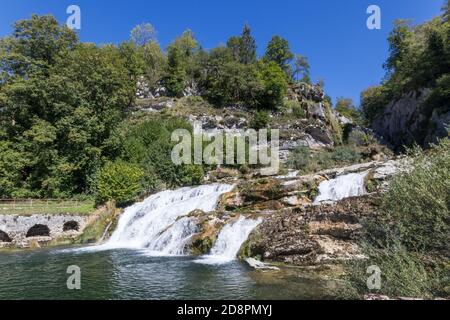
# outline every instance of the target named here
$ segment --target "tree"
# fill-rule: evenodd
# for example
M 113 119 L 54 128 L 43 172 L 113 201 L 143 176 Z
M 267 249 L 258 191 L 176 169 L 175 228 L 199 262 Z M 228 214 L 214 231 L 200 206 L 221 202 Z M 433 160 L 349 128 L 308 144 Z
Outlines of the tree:
M 248 25 L 244 25 L 242 33 L 240 37 L 234 36 L 229 38 L 227 42 L 227 47 L 231 52 L 234 59 L 238 62 L 244 64 L 251 64 L 256 62 L 256 42 L 251 33 L 250 27 Z
M 168 64 L 167 75 L 164 81 L 165 86 L 171 96 L 181 97 L 185 88 L 187 79 L 186 70 L 186 61 L 183 56 L 182 52 L 180 48 L 176 46 L 171 46 L 168 50 Z
M 361 109 L 363 117 L 367 124 L 371 124 L 376 117 L 385 107 L 390 100 L 390 96 L 385 87 L 381 86 L 374 86 L 368 88 L 362 92 L 361 97 Z
M 155 88 L 162 79 L 167 68 L 167 59 L 160 47 L 159 44 L 153 41 L 154 42 L 147 43 L 143 48 L 144 72 L 146 78 L 150 87 Z
M 268 64 L 260 63 L 259 68 L 260 76 L 263 82 L 263 90 L 260 98 L 259 105 L 263 108 L 273 109 L 282 104 L 283 99 L 286 95 L 288 84 L 286 80 L 286 77 L 282 69 L 274 62 L 269 62 Z
M 97 202 L 102 203 L 113 200 L 119 205 L 124 205 L 133 201 L 141 191 L 141 181 L 143 177 L 143 172 L 137 165 L 124 162 L 119 160 L 115 162 L 108 162 L 98 173 L 96 184 L 96 194 Z
M 193 56 L 195 52 L 199 49 L 199 45 L 197 41 L 194 36 L 193 32 L 191 30 L 187 30 L 182 33 L 182 35 L 175 39 L 173 43 L 170 44 L 169 49 L 174 47 L 178 49 L 183 58 L 188 59 L 188 58 Z
M 360 113 L 359 111 L 354 104 L 353 99 L 350 98 L 338 97 L 337 100 L 335 107 L 336 111 L 337 111 L 342 115 L 357 123 L 359 122 L 360 118 Z
M 266 62 L 274 62 L 284 71 L 288 78 L 292 78 L 292 73 L 290 63 L 293 58 L 294 58 L 294 54 L 290 50 L 288 41 L 276 35 L 272 37 L 268 44 L 263 60 Z
M 234 60 L 239 62 L 241 59 L 240 53 L 241 49 L 241 37 L 235 36 L 233 36 L 229 38 L 227 42 L 227 47 L 230 51 L 232 55 Z
M 138 46 L 142 47 L 151 42 L 157 42 L 156 35 L 156 31 L 154 27 L 149 23 L 143 23 L 134 27 L 131 32 L 131 38 L 134 43 Z
M 295 62 L 294 77 L 295 75 L 298 82 L 299 80 L 304 82 L 309 83 L 311 82 L 310 75 L 310 65 L 309 65 L 307 57 L 297 54 L 295 57 Z
M 0 99 L 0 121 L 3 140 L 8 142 L 3 148 L 9 146 L 7 154 L 21 154 L 22 160 L 11 166 L 20 169 L 20 175 L 9 180 L 17 181 L 7 189 L 15 194 L 51 197 L 66 197 L 75 193 L 88 192 L 90 185 L 90 178 L 102 164 L 107 151 L 104 145 L 114 127 L 124 118 L 126 109 L 133 103 L 136 85 L 135 76 L 139 69 L 135 57 L 135 51 L 132 46 L 124 45 L 120 49 L 111 45 L 100 48 L 92 44 L 80 44 L 76 42 L 76 35 L 64 26 L 59 26 L 54 18 L 33 16 L 31 20 L 18 22 L 14 34 L 2 42 L 7 48 L 0 51 L 6 55 L 0 67 L 7 69 L 7 76 L 1 86 Z M 20 181 L 14 180 L 20 177 Z
M 411 40 L 412 34 L 410 30 L 409 21 L 405 20 L 395 20 L 395 25 L 388 38 L 389 46 L 389 56 L 385 64 L 385 67 L 388 72 L 395 72 L 399 66 L 400 61 L 402 61 L 407 53 L 409 46 L 409 41 Z
M 251 36 L 251 31 L 248 25 L 245 25 L 243 29 L 242 34 L 240 40 L 240 62 L 244 64 L 250 64 L 256 62 L 256 43 L 255 39 Z
M 447 1 L 444 5 L 442 9 L 443 13 L 443 21 L 446 22 L 450 22 L 450 0 L 447 0 Z
M 242 104 L 253 107 L 257 105 L 259 96 L 262 89 L 263 85 L 260 75 L 255 65 L 251 64 L 245 65 L 234 60 L 231 50 L 225 47 L 220 47 L 212 50 L 205 64 L 205 68 L 204 73 L 200 81 L 201 88 L 204 95 L 211 102 L 222 106 L 232 104 Z

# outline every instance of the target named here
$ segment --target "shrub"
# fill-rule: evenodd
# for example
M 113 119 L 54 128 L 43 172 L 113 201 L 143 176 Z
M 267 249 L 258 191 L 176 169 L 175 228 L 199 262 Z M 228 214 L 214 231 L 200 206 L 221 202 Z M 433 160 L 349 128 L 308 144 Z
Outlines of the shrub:
M 418 250 L 424 252 L 431 250 L 438 250 L 447 249 L 450 241 L 450 140 L 446 138 L 441 140 L 428 155 L 422 151 L 416 151 L 416 157 L 413 164 L 414 168 L 412 172 L 402 174 L 393 179 L 383 201 L 383 209 L 387 214 L 387 220 L 395 222 L 395 228 L 404 245 L 411 250 Z
M 262 80 L 263 84 L 263 91 L 261 96 L 259 100 L 259 104 L 262 108 L 273 109 L 281 105 L 283 99 L 286 94 L 288 85 L 284 71 L 274 62 L 272 61 L 264 65 L 263 63 L 259 64 L 259 68 L 260 76 Z
M 295 100 L 288 100 L 284 102 L 284 113 L 291 113 L 297 118 L 301 119 L 306 118 L 306 112 L 302 107 L 299 101 Z
M 199 165 L 186 165 L 182 167 L 182 172 L 181 183 L 184 185 L 198 185 L 202 183 L 203 182 L 204 172 L 203 167 Z
M 398 244 L 380 249 L 373 246 L 365 246 L 364 252 L 368 259 L 352 261 L 347 264 L 347 269 L 349 272 L 346 277 L 351 286 L 346 288 L 343 292 L 337 293 L 341 296 L 354 299 L 361 298 L 366 294 L 375 293 L 386 295 L 393 297 L 406 297 L 431 298 L 434 294 L 433 290 L 436 286 L 434 277 L 436 274 L 431 273 L 424 265 L 418 256 L 407 251 L 404 247 Z M 367 273 L 368 266 L 377 266 L 381 272 L 381 286 L 380 290 L 369 290 L 367 286 L 367 279 L 371 275 Z
M 187 168 L 183 165 L 178 166 L 173 163 L 171 157 L 171 152 L 174 144 L 171 140 L 171 134 L 176 129 L 185 129 L 191 132 L 192 128 L 189 123 L 181 119 L 171 118 L 163 119 L 159 118 L 146 120 L 138 125 L 125 134 L 122 156 L 126 161 L 137 164 L 143 170 L 145 191 L 149 192 L 157 190 L 164 186 L 167 187 L 174 187 L 182 185 L 187 185 L 199 180 L 199 174 L 203 171 L 198 168 Z
M 361 97 L 361 109 L 362 115 L 367 124 L 371 124 L 376 117 L 382 112 L 391 99 L 391 95 L 388 91 L 388 89 L 382 86 L 374 86 L 376 87 L 371 87 L 362 92 Z
M 348 128 L 347 125 L 344 129 L 344 142 L 351 146 L 365 146 L 371 143 L 374 139 L 374 138 L 367 134 L 363 131 L 359 129 L 351 128 L 349 132 L 346 132 L 346 128 Z
M 367 261 L 352 262 L 347 266 L 349 286 L 345 295 L 351 297 L 358 297 L 369 292 L 366 285 L 367 276 L 366 269 L 368 265 L 376 265 L 382 270 L 382 286 L 379 292 L 394 297 L 404 296 L 409 297 L 431 298 L 437 296 L 448 296 L 450 292 L 450 265 L 448 265 L 450 232 L 450 139 L 444 139 L 428 153 L 421 150 L 414 150 L 413 170 L 399 175 L 393 179 L 387 192 L 383 197 L 379 215 L 376 220 L 368 223 L 365 229 L 365 237 L 363 241 L 363 254 L 368 257 Z
M 306 111 L 298 104 L 293 106 L 292 111 L 295 117 L 299 119 L 302 119 L 306 118 Z
M 260 110 L 256 112 L 250 124 L 250 127 L 254 129 L 259 130 L 265 128 L 267 128 L 269 120 L 269 116 L 268 112 L 263 110 Z
M 310 151 L 308 147 L 299 147 L 294 150 L 290 155 L 288 161 L 288 166 L 297 170 L 303 170 L 308 169 L 311 161 L 311 155 Z
M 113 199 L 119 205 L 123 205 L 133 201 L 137 197 L 141 190 L 141 181 L 143 177 L 143 172 L 137 165 L 128 163 L 123 161 L 118 161 L 114 162 L 109 162 L 102 168 L 98 174 L 96 184 L 96 199 L 98 203 L 104 203 Z
M 355 148 L 347 146 L 337 146 L 331 155 L 331 159 L 336 162 L 342 164 L 347 164 L 359 162 L 361 158 L 361 156 Z

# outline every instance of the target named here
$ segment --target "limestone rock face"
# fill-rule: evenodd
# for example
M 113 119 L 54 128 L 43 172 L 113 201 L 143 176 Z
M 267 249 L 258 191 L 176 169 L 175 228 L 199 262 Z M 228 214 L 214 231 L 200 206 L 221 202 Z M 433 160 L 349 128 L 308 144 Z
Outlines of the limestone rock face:
M 429 93 L 428 89 L 423 91 L 406 94 L 401 98 L 388 104 L 382 113 L 376 117 L 372 124 L 372 128 L 376 134 L 380 135 L 386 144 L 394 149 L 398 150 L 404 146 L 410 146 L 415 142 L 424 147 L 428 147 L 430 143 L 436 142 L 437 138 L 448 136 L 445 126 L 450 124 L 450 104 L 439 109 L 431 110 L 427 110 L 424 103 Z
M 376 207 L 377 199 L 369 197 L 359 197 L 346 199 L 334 204 L 328 204 L 317 206 L 303 206 L 281 212 L 270 216 L 259 226 L 253 232 L 244 246 L 241 254 L 245 256 L 258 257 L 267 262 L 279 262 L 297 265 L 314 265 L 334 262 L 358 258 L 363 258 L 355 241 L 361 236 L 362 227 L 361 222 L 364 218 L 376 216 Z

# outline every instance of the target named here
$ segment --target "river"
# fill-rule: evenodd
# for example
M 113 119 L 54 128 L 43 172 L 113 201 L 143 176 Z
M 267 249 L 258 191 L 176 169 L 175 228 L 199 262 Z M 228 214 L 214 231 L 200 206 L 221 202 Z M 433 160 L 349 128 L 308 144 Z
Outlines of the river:
M 222 264 L 208 264 L 198 263 L 198 258 L 186 256 L 171 257 L 155 256 L 143 250 L 117 249 L 101 251 L 42 249 L 43 250 L 12 253 L 0 253 L 0 299 L 177 299 L 317 299 L 330 298 L 334 282 L 325 280 L 296 268 L 286 268 L 279 271 L 263 271 L 253 269 L 245 263 L 237 260 Z M 69 265 L 78 265 L 81 271 L 81 290 L 69 290 L 66 283 L 69 276 L 66 272 Z

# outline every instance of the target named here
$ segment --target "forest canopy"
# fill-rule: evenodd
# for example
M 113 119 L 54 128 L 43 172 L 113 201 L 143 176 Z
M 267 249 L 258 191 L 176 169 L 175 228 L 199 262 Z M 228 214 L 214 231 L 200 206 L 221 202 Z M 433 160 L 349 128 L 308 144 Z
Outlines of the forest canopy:
M 164 50 L 159 44 L 152 24 L 140 24 L 130 32 L 130 40 L 117 45 L 98 45 L 80 42 L 76 33 L 65 26 L 59 24 L 54 17 L 33 15 L 29 20 L 16 21 L 11 35 L 0 39 L 0 198 L 42 197 L 69 197 L 79 194 L 92 194 L 98 190 L 98 176 L 108 177 L 106 169 L 133 172 L 130 168 L 142 166 L 142 181 L 145 191 L 161 184 L 172 186 L 197 182 L 201 171 L 197 168 L 173 168 L 166 160 L 170 155 L 167 131 L 178 119 L 143 125 L 141 129 L 162 134 L 154 138 L 163 150 L 162 159 L 155 159 L 133 156 L 127 148 L 153 148 L 137 132 L 121 129 L 135 101 L 138 80 L 144 78 L 152 90 L 164 86 L 167 96 L 180 97 L 190 88 L 217 107 L 244 106 L 249 108 L 275 110 L 282 105 L 289 83 L 294 82 L 295 73 L 309 74 L 309 66 L 304 58 L 296 70 L 292 53 L 286 40 L 278 36 L 272 38 L 263 57 L 258 58 L 256 52 L 257 45 L 249 26 L 245 25 L 241 35 L 231 37 L 224 45 L 205 52 L 191 30 L 186 30 Z M 115 163 L 122 160 L 130 162 L 130 167 L 122 162 Z

